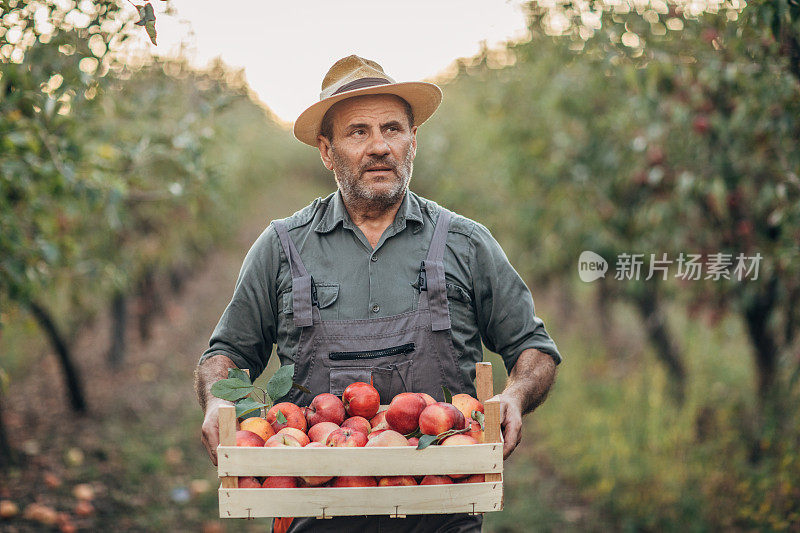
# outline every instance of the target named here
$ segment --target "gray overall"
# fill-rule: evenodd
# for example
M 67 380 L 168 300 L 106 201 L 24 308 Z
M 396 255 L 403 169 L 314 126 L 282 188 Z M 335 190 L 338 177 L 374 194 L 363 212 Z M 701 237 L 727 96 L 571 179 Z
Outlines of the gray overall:
M 294 381 L 311 390 L 311 395 L 294 388 L 283 400 L 306 406 L 316 394 L 328 392 L 341 396 L 345 387 L 355 381 L 372 382 L 381 395 L 381 403 L 387 405 L 396 394 L 403 392 L 425 392 L 443 402 L 442 384 L 455 394 L 461 392 L 476 394 L 473 385 L 464 378 L 458 367 L 458 358 L 451 340 L 443 258 L 451 213 L 441 208 L 426 259 L 422 263 L 417 284 L 420 292 L 417 310 L 383 318 L 322 321 L 315 302 L 313 282 L 282 222 L 277 220 L 274 225 L 291 268 L 294 324 L 302 329 L 295 361 Z M 383 517 L 340 517 L 322 520 L 311 518 L 294 518 L 289 532 L 420 532 L 463 533 L 481 531 L 481 517 L 462 514 L 448 515 L 417 515 L 402 519 Z

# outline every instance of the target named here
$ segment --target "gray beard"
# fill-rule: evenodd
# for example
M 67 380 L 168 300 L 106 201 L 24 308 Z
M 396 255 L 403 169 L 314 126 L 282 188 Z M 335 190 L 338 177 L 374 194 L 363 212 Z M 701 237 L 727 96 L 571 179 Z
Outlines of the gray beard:
M 405 194 L 409 184 L 413 170 L 413 151 L 409 148 L 403 161 L 399 164 L 394 164 L 394 161 L 385 158 L 370 161 L 357 169 L 353 170 L 332 146 L 332 157 L 334 164 L 334 175 L 343 198 L 347 206 L 362 212 L 384 211 L 400 202 Z M 361 178 L 366 168 L 377 164 L 386 164 L 393 168 L 396 174 L 396 179 L 389 190 L 385 192 L 377 192 L 366 186 Z

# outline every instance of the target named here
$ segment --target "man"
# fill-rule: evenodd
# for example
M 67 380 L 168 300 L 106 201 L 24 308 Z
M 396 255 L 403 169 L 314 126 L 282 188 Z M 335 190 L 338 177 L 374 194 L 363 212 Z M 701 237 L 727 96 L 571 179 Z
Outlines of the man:
M 377 63 L 353 55 L 337 61 L 323 79 L 321 99 L 301 114 L 294 126 L 296 138 L 318 149 L 326 168 L 333 171 L 339 191 L 269 226 L 247 254 L 233 295 L 198 366 L 196 388 L 204 412 L 203 441 L 215 465 L 218 440 L 218 408 L 227 403 L 210 395 L 210 385 L 226 377 L 228 367 L 248 368 L 253 377 L 262 373 L 274 343 L 282 364 L 295 363 L 295 380 L 311 390 L 311 395 L 293 389 L 286 399 L 304 405 L 322 391 L 340 395 L 349 382 L 373 380 L 383 404 L 402 391 L 427 392 L 442 401 L 442 388 L 474 394 L 474 364 L 482 359 L 482 343 L 502 356 L 510 374 L 506 389 L 494 398 L 501 402 L 506 458 L 521 440 L 521 417 L 542 402 L 553 383 L 560 354 L 534 312 L 532 296 L 487 229 L 407 190 L 416 151 L 416 128 L 432 115 L 442 99 L 438 86 L 422 82 L 394 83 Z M 403 519 L 371 517 L 324 520 L 294 519 L 289 531 L 481 531 L 481 518 L 464 515 L 428 515 Z

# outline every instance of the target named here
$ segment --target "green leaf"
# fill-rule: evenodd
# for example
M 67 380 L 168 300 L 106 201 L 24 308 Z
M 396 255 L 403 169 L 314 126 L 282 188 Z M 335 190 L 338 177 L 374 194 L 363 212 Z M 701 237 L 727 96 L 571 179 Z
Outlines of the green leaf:
M 253 389 L 253 385 L 238 378 L 229 378 L 215 382 L 211 388 L 211 393 L 215 396 L 219 398 L 234 402 L 246 396 L 251 393 Z
M 427 447 L 433 443 L 437 440 L 437 436 L 424 434 L 420 438 L 417 446 L 417 450 L 421 450 Z
M 154 45 L 157 45 L 156 38 L 157 40 L 157 32 L 155 26 L 155 21 L 148 21 L 145 25 L 145 29 L 151 41 Z
M 303 392 L 307 394 L 311 394 L 311 391 L 307 388 L 300 384 L 296 383 L 292 383 L 292 388 L 294 388 Z
M 485 423 L 484 425 L 485 418 L 484 413 L 481 412 L 475 409 L 472 413 L 472 419 L 473 419 L 479 422 L 482 431 L 486 430 L 485 429 Z
M 447 387 L 443 385 L 442 388 L 444 394 L 444 398 L 446 403 L 451 403 L 452 405 L 452 395 L 448 388 Z
M 276 415 L 276 421 L 280 424 L 286 424 L 287 420 L 285 416 L 280 409 L 278 409 Z
M 248 373 L 241 369 L 237 368 L 228 368 L 228 378 L 237 378 L 249 384 L 251 381 Z
M 293 383 L 294 365 L 293 364 L 283 366 L 277 370 L 267 383 L 266 388 L 267 393 L 273 401 L 280 399 L 288 393 L 292 387 Z
M 256 401 L 249 397 L 245 397 L 235 402 L 236 414 L 237 418 L 241 417 L 254 411 L 262 408 L 267 406 L 264 404 Z

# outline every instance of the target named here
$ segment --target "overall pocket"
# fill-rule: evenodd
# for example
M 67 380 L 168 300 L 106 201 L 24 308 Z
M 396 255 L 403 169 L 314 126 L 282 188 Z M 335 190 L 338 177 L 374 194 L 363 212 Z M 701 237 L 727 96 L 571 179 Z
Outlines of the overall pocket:
M 412 392 L 412 355 L 416 349 L 414 343 L 406 343 L 401 345 L 372 350 L 361 350 L 330 352 L 328 356 L 330 367 L 330 393 L 340 396 L 348 385 L 357 381 L 371 383 L 379 391 L 382 404 L 388 404 L 394 396 L 402 392 Z

